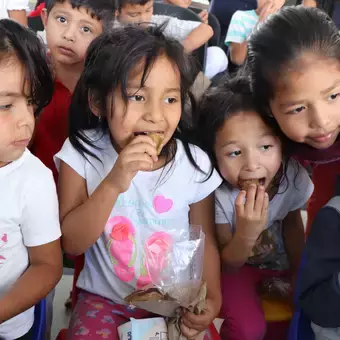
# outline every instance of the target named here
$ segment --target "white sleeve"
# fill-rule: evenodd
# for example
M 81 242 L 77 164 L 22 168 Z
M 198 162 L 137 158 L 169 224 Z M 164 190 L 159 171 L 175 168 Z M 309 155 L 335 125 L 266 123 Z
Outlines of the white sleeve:
M 35 175 L 30 178 L 25 188 L 24 201 L 24 205 L 21 228 L 25 246 L 29 247 L 33 247 L 49 243 L 60 238 L 61 234 L 59 219 L 59 209 L 55 183 L 51 171 L 40 164 L 43 168 Z
M 7 9 L 7 10 L 11 11 L 12 10 L 27 10 L 29 4 L 29 0 L 11 0 L 8 2 Z
M 167 17 L 167 19 L 163 18 L 163 22 L 167 20 L 168 21 L 166 26 L 164 30 L 164 35 L 170 38 L 177 40 L 181 42 L 195 29 L 202 24 L 201 22 L 182 20 L 179 19 L 174 17 Z
M 233 227 L 233 215 L 234 209 L 232 201 L 229 194 L 227 193 L 228 189 L 224 187 L 226 186 L 222 186 L 216 190 L 215 195 L 215 223 L 218 224 L 229 224 Z
M 289 197 L 290 203 L 290 207 L 289 211 L 293 211 L 302 208 L 307 202 L 311 196 L 314 190 L 314 186 L 307 172 L 298 162 L 294 161 L 290 161 L 288 165 L 287 173 L 290 189 L 290 193 Z
M 86 160 L 83 155 L 80 154 L 73 146 L 69 140 L 70 139 L 67 139 L 64 144 L 62 148 L 54 157 L 55 164 L 58 171 L 59 171 L 60 167 L 60 161 L 63 161 L 79 174 L 81 177 L 85 178 L 85 170 Z
M 244 24 L 243 23 L 243 15 L 242 11 L 236 11 L 233 15 L 231 19 L 227 33 L 225 40 L 225 43 L 228 47 L 230 43 L 238 43 L 240 44 L 247 40 L 247 37 Z
M 192 180 L 193 190 L 192 189 L 193 196 L 191 200 L 190 204 L 199 202 L 208 196 L 216 190 L 221 184 L 222 179 L 214 168 L 210 177 L 209 177 L 212 167 L 212 165 L 208 156 L 204 151 L 199 148 L 195 146 L 190 148 L 194 159 L 196 163 L 201 170 L 196 169 Z

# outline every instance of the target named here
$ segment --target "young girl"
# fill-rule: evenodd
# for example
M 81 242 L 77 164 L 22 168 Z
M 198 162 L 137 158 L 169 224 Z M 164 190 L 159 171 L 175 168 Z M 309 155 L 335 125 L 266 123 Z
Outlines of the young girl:
M 34 319 L 34 306 L 52 290 L 59 280 L 62 273 L 61 252 L 59 240 L 60 232 L 57 196 L 52 174 L 43 164 L 26 149 L 33 134 L 35 117 L 50 101 L 53 89 L 52 79 L 43 48 L 34 34 L 13 21 L 0 19 L 0 183 L 0 332 L 0 339 L 32 339 L 30 332 Z
M 252 79 L 255 96 L 264 104 L 268 115 L 273 115 L 281 129 L 291 141 L 291 151 L 301 159 L 311 162 L 313 166 L 313 179 L 315 190 L 308 207 L 308 218 L 311 223 L 317 212 L 333 197 L 340 172 L 340 143 L 339 139 L 340 123 L 340 39 L 338 30 L 323 11 L 313 8 L 295 7 L 297 8 L 286 8 L 266 22 L 250 40 L 249 66 L 252 73 Z M 313 229 L 308 240 L 307 250 L 312 248 L 313 258 L 307 258 L 308 267 L 302 274 L 300 301 L 304 310 L 314 323 L 323 327 L 340 327 L 339 314 L 334 312 L 334 306 L 340 307 L 338 274 L 339 270 L 339 255 L 338 233 L 326 219 L 322 229 Z M 277 33 L 285 32 L 284 36 Z
M 251 72 L 252 85 L 255 97 L 269 117 L 274 118 L 282 131 L 291 141 L 290 152 L 301 160 L 309 162 L 314 166 L 313 173 L 313 181 L 315 185 L 315 190 L 308 206 L 308 225 L 313 220 L 316 213 L 333 195 L 337 176 L 340 172 L 340 143 L 338 139 L 340 128 L 340 103 L 339 99 L 340 85 L 340 41 L 338 29 L 320 9 L 297 6 L 285 8 L 265 23 L 251 38 L 249 42 L 248 66 Z
M 117 327 L 131 318 L 147 318 L 150 313 L 125 306 L 124 298 L 137 289 L 152 282 L 143 262 L 143 244 L 153 245 L 164 254 L 170 250 L 169 244 L 180 239 L 181 230 L 188 230 L 190 224 L 202 226 L 206 239 L 204 278 L 207 282 L 208 290 L 206 309 L 201 315 L 185 314 L 182 320 L 182 333 L 190 338 L 206 328 L 219 313 L 221 301 L 218 251 L 214 241 L 213 226 L 213 213 L 214 191 L 222 181 L 215 171 L 207 178 L 211 165 L 208 156 L 200 149 L 184 141 L 182 114 L 184 103 L 189 97 L 189 88 L 192 83 L 190 63 L 180 44 L 165 38 L 159 30 L 128 27 L 101 36 L 90 46 L 85 64 L 85 70 L 76 88 L 70 109 L 70 137 L 56 156 L 57 164 L 60 170 L 60 207 L 64 248 L 67 253 L 74 255 L 85 253 L 85 265 L 77 284 L 81 291 L 72 318 L 68 336 L 70 340 L 81 334 L 83 338 L 101 336 L 118 340 Z M 157 143 L 151 138 L 156 136 L 162 143 Z
M 255 340 L 264 338 L 266 326 L 258 290 L 268 291 L 272 288 L 269 283 L 275 284 L 275 278 L 285 277 L 293 281 L 299 264 L 301 250 L 304 242 L 304 231 L 299 209 L 307 202 L 313 191 L 313 185 L 306 171 L 295 162 L 285 159 L 282 143 L 275 128 L 261 117 L 253 101 L 249 85 L 245 79 L 240 78 L 211 89 L 203 98 L 199 123 L 202 143 L 210 154 L 224 180 L 223 184 L 216 192 L 216 225 L 223 265 L 222 286 L 223 305 L 222 310 L 224 321 L 221 331 L 222 339 L 239 340 Z M 282 285 L 282 293 L 287 293 L 289 285 Z

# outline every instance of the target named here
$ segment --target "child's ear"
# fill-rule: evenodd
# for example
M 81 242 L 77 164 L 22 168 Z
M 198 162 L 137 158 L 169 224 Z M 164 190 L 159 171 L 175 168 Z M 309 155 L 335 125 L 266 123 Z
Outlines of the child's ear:
M 117 8 L 114 13 L 116 19 L 117 18 L 118 20 L 119 15 L 119 11 Z
M 44 26 L 44 28 L 46 28 L 48 19 L 48 15 L 47 10 L 45 7 L 41 12 L 41 16 L 42 22 Z
M 90 109 L 93 114 L 98 117 L 102 116 L 101 115 L 101 114 L 98 101 L 96 98 L 96 97 L 92 91 L 92 93 L 90 92 L 88 96 L 88 100 Z

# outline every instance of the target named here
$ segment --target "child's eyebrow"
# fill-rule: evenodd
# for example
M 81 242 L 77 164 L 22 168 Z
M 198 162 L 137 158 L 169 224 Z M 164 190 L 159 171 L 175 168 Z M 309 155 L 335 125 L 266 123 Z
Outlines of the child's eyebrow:
M 137 91 L 141 89 L 147 89 L 145 90 L 152 89 L 149 87 L 144 85 L 144 86 L 132 84 L 128 84 L 127 88 L 130 90 L 135 90 Z M 165 88 L 164 91 L 165 93 L 172 92 L 180 92 L 180 88 L 179 87 L 176 87 L 172 88 Z
M 333 85 L 324 90 L 321 91 L 321 94 L 325 95 L 330 92 L 338 86 L 340 85 L 340 79 L 338 80 L 336 80 L 333 84 Z
M 22 95 L 22 93 L 15 92 L 1 91 L 0 92 L 0 97 L 21 97 Z

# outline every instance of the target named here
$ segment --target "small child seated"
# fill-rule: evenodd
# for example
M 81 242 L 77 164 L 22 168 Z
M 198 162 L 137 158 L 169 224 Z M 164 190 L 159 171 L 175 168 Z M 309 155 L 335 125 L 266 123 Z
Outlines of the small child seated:
M 278 0 L 257 0 L 257 9 L 245 11 L 241 10 L 236 11 L 233 15 L 229 26 L 225 42 L 229 49 L 230 60 L 235 66 L 239 66 L 243 64 L 247 55 L 247 46 L 248 38 L 256 26 L 267 18 L 269 15 L 274 13 L 282 7 L 284 1 Z
M 61 249 L 59 239 L 61 235 L 59 221 L 57 194 L 52 174 L 27 148 L 34 131 L 35 117 L 51 100 L 53 88 L 53 81 L 43 48 L 38 39 L 33 33 L 11 20 L 3 19 L 0 24 L 0 186 L 0 339 L 13 339 L 32 340 L 31 330 L 34 319 L 34 306 L 54 288 L 62 275 Z
M 196 50 L 206 43 L 213 36 L 213 31 L 211 27 L 203 22 L 183 20 L 171 16 L 163 15 L 154 15 L 153 12 L 154 0 L 119 0 L 119 8 L 116 12 L 116 16 L 121 24 L 144 24 L 151 23 L 157 25 L 161 25 L 167 22 L 164 33 L 167 37 L 175 39 L 181 42 L 185 50 L 190 53 Z M 207 49 L 207 58 L 206 62 L 207 66 L 204 71 L 205 75 L 209 78 L 211 78 L 227 69 L 228 61 L 227 57 L 222 49 L 216 46 L 212 46 Z
M 276 295 L 290 299 L 291 291 L 299 267 L 300 257 L 304 242 L 304 230 L 300 210 L 308 200 L 313 190 L 313 185 L 305 169 L 296 162 L 287 158 L 284 151 L 285 147 L 275 126 L 270 119 L 263 119 L 254 102 L 247 78 L 241 78 L 232 80 L 216 88 L 211 88 L 203 98 L 198 125 L 202 144 L 211 157 L 225 181 L 216 191 L 216 232 L 218 237 L 223 268 L 222 273 L 222 294 L 223 298 L 222 315 L 225 320 L 221 329 L 222 339 L 262 339 L 265 333 L 266 325 L 260 301 L 260 290 L 262 294 L 273 287 L 268 282 L 276 284 L 276 278 L 282 278 L 283 283 L 290 282 L 290 290 L 284 285 L 276 286 Z

